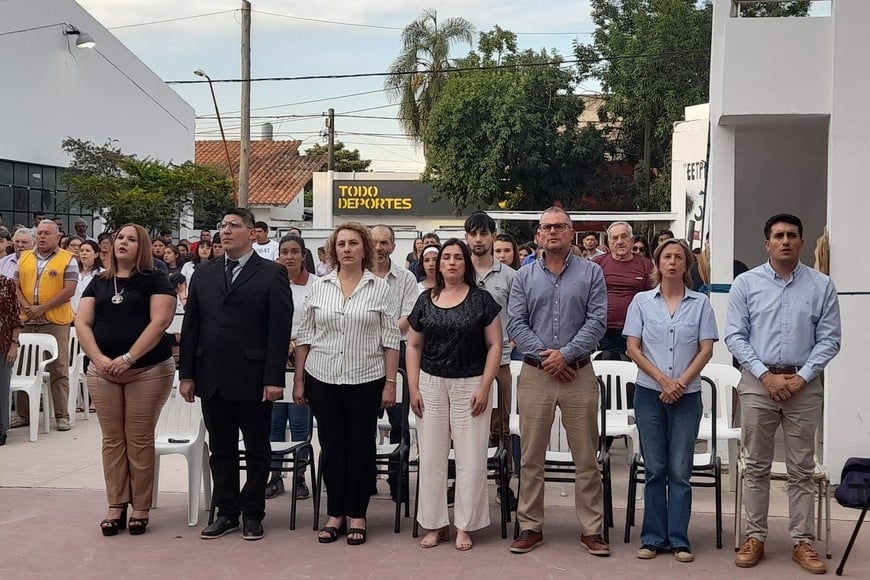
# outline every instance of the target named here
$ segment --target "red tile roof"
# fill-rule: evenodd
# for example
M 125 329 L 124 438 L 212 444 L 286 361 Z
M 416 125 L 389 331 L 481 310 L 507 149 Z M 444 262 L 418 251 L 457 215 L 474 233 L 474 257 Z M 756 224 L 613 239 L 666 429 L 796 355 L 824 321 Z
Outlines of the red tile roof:
M 300 141 L 260 141 L 251 141 L 251 152 L 249 164 L 249 204 L 256 205 L 287 206 L 297 196 L 312 179 L 313 172 L 324 170 L 327 165 L 327 155 L 307 156 L 299 154 Z M 222 141 L 218 140 L 196 141 L 196 163 L 200 165 L 211 165 L 226 171 L 226 155 Z M 240 141 L 227 141 L 234 174 L 238 177 Z

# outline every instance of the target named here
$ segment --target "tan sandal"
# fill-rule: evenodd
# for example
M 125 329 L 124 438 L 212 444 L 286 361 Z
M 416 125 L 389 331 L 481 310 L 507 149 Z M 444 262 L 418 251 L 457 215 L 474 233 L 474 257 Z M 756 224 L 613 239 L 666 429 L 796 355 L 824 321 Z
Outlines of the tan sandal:
M 449 541 L 449 527 L 446 526 L 437 530 L 431 530 L 430 532 L 436 532 L 434 539 L 431 539 L 430 534 L 427 534 L 424 538 L 420 540 L 419 545 L 423 548 L 433 548 L 438 546 L 441 541 Z
M 456 550 L 461 551 L 467 551 L 473 548 L 473 543 L 468 533 L 457 530 L 457 538 L 455 544 Z M 464 533 L 468 539 L 467 542 L 460 543 L 460 534 Z

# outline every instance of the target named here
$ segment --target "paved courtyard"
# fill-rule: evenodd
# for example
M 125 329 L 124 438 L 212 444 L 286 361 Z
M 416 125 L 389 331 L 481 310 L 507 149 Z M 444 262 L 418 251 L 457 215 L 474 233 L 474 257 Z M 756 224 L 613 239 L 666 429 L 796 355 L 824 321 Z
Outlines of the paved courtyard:
M 411 536 L 411 519 L 403 519 L 402 534 L 392 533 L 393 503 L 384 495 L 373 498 L 369 514 L 369 540 L 364 546 L 352 547 L 342 543 L 319 545 L 312 530 L 311 500 L 300 501 L 297 530 L 289 532 L 289 497 L 285 494 L 267 503 L 266 538 L 258 542 L 244 542 L 238 534 L 207 542 L 197 536 L 208 514 L 201 512 L 200 526 L 186 526 L 186 467 L 180 455 L 162 458 L 159 507 L 151 512 L 151 523 L 145 536 L 102 537 L 98 525 L 105 512 L 105 500 L 100 459 L 100 435 L 97 420 L 83 421 L 80 414 L 76 427 L 67 433 L 40 434 L 38 442 L 28 443 L 25 429 L 10 430 L 8 444 L 0 449 L 0 579 L 39 578 L 92 579 L 138 578 L 209 579 L 236 578 L 391 578 L 437 579 L 489 577 L 503 579 L 576 578 L 644 578 L 669 576 L 681 578 L 805 578 L 810 576 L 791 561 L 787 527 L 787 506 L 782 482 L 775 482 L 768 556 L 756 569 L 742 570 L 733 566 L 733 496 L 726 475 L 723 502 L 725 507 L 723 549 L 715 549 L 713 490 L 696 489 L 691 531 L 697 561 L 680 565 L 668 554 L 651 561 L 638 561 L 633 555 L 638 545 L 636 528 L 631 545 L 622 543 L 626 497 L 627 457 L 621 442 L 614 445 L 614 496 L 616 527 L 611 530 L 612 558 L 594 558 L 580 549 L 577 525 L 571 505 L 573 494 L 568 484 L 548 484 L 545 544 L 527 555 L 509 554 L 509 541 L 499 537 L 495 490 L 491 487 L 493 527 L 474 535 L 475 549 L 458 553 L 450 543 L 423 551 Z M 858 514 L 833 503 L 833 560 L 827 560 L 829 574 L 833 574 Z M 870 578 L 870 524 L 859 539 L 845 572 L 848 578 Z

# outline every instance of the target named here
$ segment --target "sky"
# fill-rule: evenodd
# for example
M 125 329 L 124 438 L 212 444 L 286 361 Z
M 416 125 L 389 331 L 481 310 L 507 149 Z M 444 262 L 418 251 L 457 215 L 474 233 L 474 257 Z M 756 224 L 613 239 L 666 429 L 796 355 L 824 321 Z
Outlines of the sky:
M 519 49 L 553 49 L 570 59 L 575 38 L 589 43 L 593 29 L 588 0 L 549 0 L 545 3 L 515 0 L 432 1 L 396 0 L 381 2 L 354 0 L 316 0 L 308 3 L 285 0 L 252 0 L 251 78 L 385 72 L 401 50 L 401 29 L 418 17 L 424 8 L 437 8 L 439 19 L 462 16 L 483 32 L 496 25 L 517 33 Z M 303 141 L 302 149 L 317 143 L 325 143 L 323 114 L 331 107 L 336 111 L 336 135 L 349 149 L 359 148 L 363 158 L 373 159 L 372 169 L 388 171 L 421 171 L 424 165 L 420 150 L 405 138 L 395 118 L 398 110 L 383 91 L 383 77 L 251 83 L 251 138 L 259 139 L 263 122 L 273 122 L 275 139 Z M 241 0 L 78 0 L 79 4 L 106 27 L 164 81 L 199 79 L 192 74 L 195 69 L 203 69 L 213 80 L 240 78 Z M 196 109 L 196 139 L 216 139 L 220 137 L 207 84 L 171 85 L 176 92 Z M 228 139 L 239 139 L 240 83 L 215 83 L 215 91 Z M 473 47 L 464 44 L 455 48 L 452 56 L 463 56 Z M 383 118 L 341 117 L 341 113 Z

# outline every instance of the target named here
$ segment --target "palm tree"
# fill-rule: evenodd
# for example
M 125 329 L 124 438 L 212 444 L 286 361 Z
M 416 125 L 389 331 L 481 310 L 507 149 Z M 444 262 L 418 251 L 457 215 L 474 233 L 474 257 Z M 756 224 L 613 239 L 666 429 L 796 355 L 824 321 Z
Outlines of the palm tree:
M 414 142 L 423 146 L 424 157 L 426 150 L 423 135 L 429 116 L 447 79 L 446 69 L 450 66 L 449 53 L 452 46 L 459 42 L 472 43 L 475 29 L 471 23 L 463 18 L 450 18 L 439 25 L 436 9 L 425 9 L 419 18 L 405 27 L 402 33 L 402 51 L 389 68 L 390 75 L 384 83 L 389 100 L 400 103 L 399 116 L 403 130 Z

